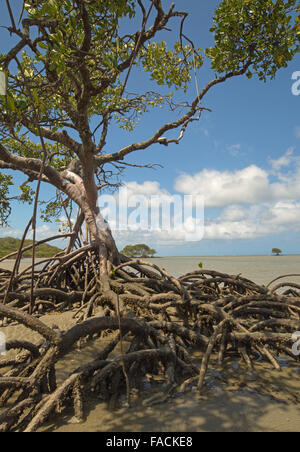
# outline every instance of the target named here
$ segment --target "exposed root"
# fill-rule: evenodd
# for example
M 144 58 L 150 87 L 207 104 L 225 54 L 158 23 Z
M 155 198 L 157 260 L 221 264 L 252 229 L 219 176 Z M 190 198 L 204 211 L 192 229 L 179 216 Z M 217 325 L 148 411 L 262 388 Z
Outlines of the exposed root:
M 249 370 L 254 368 L 258 354 L 279 370 L 278 355 L 283 353 L 299 360 L 291 351 L 293 344 L 292 334 L 300 329 L 300 286 L 295 284 L 279 283 L 272 289 L 257 285 L 246 278 L 205 270 L 196 271 L 178 278 L 173 277 L 153 263 L 139 261 L 128 261 L 113 269 L 108 281 L 103 282 L 98 272 L 99 262 L 93 244 L 48 261 L 42 269 L 36 268 L 34 279 L 34 292 L 35 302 L 33 314 L 74 309 L 78 323 L 68 331 L 62 334 L 46 326 L 34 316 L 27 313 L 30 307 L 30 268 L 15 275 L 12 281 L 9 271 L 0 271 L 0 287 L 2 300 L 7 290 L 7 285 L 11 284 L 6 305 L 0 303 L 0 317 L 9 322 L 18 322 L 40 334 L 45 339 L 41 347 L 24 341 L 9 343 L 7 349 L 23 350 L 21 358 L 0 360 L 0 404 L 7 409 L 0 416 L 0 431 L 36 431 L 52 414 L 59 413 L 66 407 L 73 407 L 75 417 L 79 423 L 84 419 L 84 401 L 87 394 L 100 397 L 114 407 L 120 395 L 126 393 L 129 401 L 131 390 L 141 387 L 141 383 L 146 375 L 158 375 L 165 381 L 162 394 L 146 400 L 145 404 L 163 402 L 176 391 L 183 390 L 196 383 L 202 392 L 212 355 L 216 353 L 220 366 L 232 356 L 232 351 L 239 355 Z M 77 369 L 64 381 L 58 384 L 56 380 L 56 366 L 72 349 L 79 340 L 98 337 L 110 338 L 109 344 L 102 348 L 94 361 Z M 203 352 L 200 371 L 193 361 L 193 351 L 196 347 Z M 117 347 L 121 344 L 121 355 L 115 356 Z M 277 292 L 287 286 L 293 291 Z

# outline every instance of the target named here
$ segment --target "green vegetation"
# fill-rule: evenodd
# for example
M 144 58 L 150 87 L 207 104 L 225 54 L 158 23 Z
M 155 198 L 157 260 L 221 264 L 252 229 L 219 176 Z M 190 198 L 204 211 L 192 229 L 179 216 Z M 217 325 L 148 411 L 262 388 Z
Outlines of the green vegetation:
M 278 256 L 282 253 L 282 252 L 283 251 L 278 248 L 273 248 L 272 251 L 272 253 Z
M 26 355 L 5 363 L 5 376 L 0 378 L 0 398 L 7 406 L 1 415 L 0 432 L 33 432 L 58 411 L 65 420 L 69 413 L 79 424 L 85 419 L 84 403 L 91 393 L 113 408 L 118 406 L 124 393 L 130 406 L 131 390 L 141 390 L 147 377 L 157 382 L 159 393 L 145 400 L 146 405 L 172 403 L 169 399 L 195 387 L 201 397 L 207 395 L 207 372 L 212 371 L 216 355 L 221 370 L 238 359 L 246 365 L 230 384 L 240 386 L 244 370 L 256 369 L 257 353 L 277 370 L 281 368 L 279 356 L 284 352 L 297 361 L 291 332 L 299 322 L 299 289 L 290 283 L 277 284 L 271 291 L 244 278 L 210 270 L 196 271 L 176 279 L 151 262 L 128 262 L 120 255 L 109 227 L 98 206 L 98 194 L 118 187 L 127 166 L 141 168 L 143 163 L 128 157 L 135 152 L 144 151 L 145 167 L 152 167 L 151 147 L 179 144 L 192 124 L 203 117 L 209 105 L 205 98 L 214 99 L 211 90 L 237 76 L 257 77 L 264 81 L 274 78 L 278 70 L 286 66 L 298 52 L 300 31 L 299 0 L 219 0 L 211 31 L 211 47 L 202 50 L 189 39 L 185 26 L 188 13 L 171 6 L 160 0 L 31 0 L 15 2 L 6 0 L 7 12 L 0 17 L 2 30 L 7 32 L 6 54 L 0 54 L 0 69 L 6 76 L 7 94 L 0 97 L 0 224 L 7 222 L 13 201 L 34 202 L 36 212 L 37 200 L 36 180 L 56 189 L 57 197 L 48 197 L 41 214 L 45 222 L 59 217 L 73 218 L 74 203 L 79 210 L 73 234 L 59 263 L 50 258 L 47 267 L 34 269 L 23 278 L 0 268 L 0 317 L 20 324 L 44 337 L 47 347 L 24 341 L 11 345 L 26 350 Z M 64 359 L 78 341 L 97 337 L 105 335 L 106 346 L 77 370 L 57 381 L 57 370 L 66 366 Z M 62 334 L 31 315 L 62 311 L 76 308 L 76 325 Z M 142 118 L 148 126 L 150 113 L 157 116 L 157 129 L 145 132 L 143 136 L 129 135 Z M 133 257 L 149 257 L 156 252 L 145 245 L 129 245 L 122 251 Z M 116 125 L 122 128 L 122 148 L 117 148 L 113 136 Z M 208 80 L 207 63 L 203 74 L 197 72 L 208 58 L 212 69 L 212 79 Z M 89 245 L 81 247 L 81 231 L 85 221 Z M 278 303 L 278 288 L 288 287 L 282 303 Z M 201 365 L 195 362 L 194 347 L 202 353 Z M 18 171 L 24 174 L 23 184 L 12 174 Z M 205 83 L 195 90 L 195 76 Z M 183 159 L 190 159 L 187 151 L 179 147 Z M 221 114 L 228 115 L 232 106 L 227 104 Z M 125 356 L 122 349 L 123 333 L 127 343 Z M 189 94 L 184 95 L 190 85 L 194 93 L 194 100 Z M 199 165 L 205 162 L 205 155 L 199 154 Z M 288 383 L 287 388 L 289 397 L 294 395 Z M 139 400 L 133 400 L 132 415 Z M 246 102 L 239 115 L 249 108 Z M 18 193 L 12 184 L 20 184 Z M 215 96 L 223 95 L 217 87 Z M 24 5 L 21 18 L 19 4 Z M 156 115 L 164 107 L 164 115 Z M 35 212 L 31 224 L 35 228 Z
M 122 253 L 128 257 L 133 258 L 152 258 L 157 253 L 156 250 L 152 249 L 148 246 L 145 244 L 138 244 L 134 245 L 127 245 L 122 251 Z
M 201 119 L 206 108 L 205 96 L 217 86 L 235 77 L 257 77 L 264 81 L 274 78 L 278 70 L 287 66 L 299 50 L 299 0 L 225 0 L 218 2 L 211 29 L 211 46 L 205 49 L 200 46 L 201 42 L 193 44 L 183 28 L 188 12 L 176 9 L 175 4 L 164 10 L 168 2 L 135 0 L 42 0 L 11 3 L 9 14 L 3 15 L 12 20 L 0 23 L 14 38 L 12 47 L 0 56 L 0 69 L 6 76 L 7 96 L 0 96 L 0 223 L 6 223 L 11 212 L 11 202 L 16 200 L 32 203 L 35 197 L 34 181 L 38 180 L 42 168 L 42 180 L 57 189 L 57 197 L 43 205 L 42 217 L 46 222 L 58 217 L 75 202 L 89 223 L 92 240 L 104 243 L 110 260 L 118 264 L 118 254 L 109 230 L 99 230 L 95 219 L 99 214 L 96 201 L 99 188 L 117 187 L 123 172 L 127 157 L 132 153 L 148 149 L 155 145 L 166 146 L 181 142 L 190 124 Z M 130 134 L 147 113 L 154 115 L 164 107 L 167 121 L 137 142 L 135 136 Z M 214 74 L 206 86 L 201 86 L 194 100 L 184 94 L 195 82 L 195 76 L 205 63 L 209 63 Z M 110 134 L 116 125 L 124 130 L 124 141 L 129 144 L 111 153 Z M 136 74 L 144 79 L 146 88 L 149 79 L 155 83 L 152 90 L 133 92 L 127 86 Z M 17 193 L 11 193 L 14 180 L 12 172 L 21 171 L 26 176 Z M 181 30 L 177 37 L 166 34 L 165 29 Z M 15 7 L 16 3 L 24 3 L 23 14 Z M 46 155 L 46 163 L 40 165 Z M 200 81 L 206 78 L 199 74 Z
M 11 253 L 18 251 L 21 241 L 20 239 L 16 239 L 11 237 L 4 238 L 0 238 L 0 257 L 3 257 Z M 61 249 L 47 244 L 40 244 L 36 249 L 35 254 L 37 258 L 51 257 L 60 252 L 61 252 Z M 31 249 L 23 254 L 23 258 L 27 258 L 31 257 Z M 32 244 L 32 240 L 25 240 L 24 247 L 28 246 Z

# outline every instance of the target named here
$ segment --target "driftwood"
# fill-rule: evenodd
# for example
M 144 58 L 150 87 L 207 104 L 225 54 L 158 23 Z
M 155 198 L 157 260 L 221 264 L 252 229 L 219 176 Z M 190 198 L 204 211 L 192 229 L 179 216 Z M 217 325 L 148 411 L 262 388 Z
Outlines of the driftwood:
M 99 260 L 92 244 L 46 261 L 44 266 L 34 269 L 34 300 L 33 312 L 30 316 L 31 286 L 32 267 L 13 276 L 9 271 L 0 271 L 0 296 L 7 304 L 0 303 L 0 317 L 9 322 L 17 322 L 40 334 L 45 341 L 39 346 L 26 342 L 15 341 L 7 344 L 7 348 L 24 352 L 22 359 L 0 359 L 0 403 L 3 410 L 0 416 L 0 431 L 36 431 L 49 417 L 62 411 L 63 407 L 73 406 L 75 416 L 80 423 L 84 418 L 84 401 L 87 394 L 96 395 L 109 403 L 115 404 L 119 396 L 126 393 L 130 404 L 130 392 L 136 387 L 140 387 L 145 374 L 159 375 L 165 381 L 163 397 L 149 401 L 153 403 L 166 400 L 171 394 L 192 384 L 198 385 L 198 390 L 202 391 L 212 355 L 216 353 L 220 366 L 230 357 L 234 349 L 249 369 L 253 368 L 258 353 L 276 369 L 281 369 L 276 357 L 282 353 L 287 353 L 296 360 L 300 359 L 292 353 L 293 333 L 300 330 L 300 286 L 293 283 L 279 283 L 273 288 L 260 286 L 245 278 L 206 270 L 199 270 L 177 278 L 152 263 L 140 261 L 129 261 L 124 258 L 122 264 L 112 270 L 109 280 L 110 289 L 102 287 L 98 272 Z M 79 340 L 102 336 L 111 338 L 109 343 L 100 350 L 94 361 L 76 370 L 63 382 L 57 383 L 55 370 L 57 365 Z M 49 328 L 38 319 L 35 315 L 55 311 L 62 312 L 65 308 L 73 310 L 78 323 L 65 333 Z M 193 362 L 193 347 L 204 352 L 199 370 Z M 116 357 L 110 357 L 120 343 L 122 352 Z M 288 286 L 288 291 L 282 292 Z

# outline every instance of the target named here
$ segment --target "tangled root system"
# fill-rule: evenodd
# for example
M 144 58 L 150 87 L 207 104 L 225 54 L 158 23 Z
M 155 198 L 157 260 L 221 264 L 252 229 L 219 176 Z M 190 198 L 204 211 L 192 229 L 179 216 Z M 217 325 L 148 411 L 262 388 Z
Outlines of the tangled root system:
M 159 375 L 164 381 L 164 401 L 177 390 L 195 385 L 202 391 L 212 355 L 217 358 L 220 365 L 232 355 L 233 349 L 251 370 L 258 355 L 272 364 L 275 369 L 280 370 L 278 355 L 283 353 L 299 361 L 292 351 L 293 333 L 300 330 L 300 286 L 294 283 L 281 282 L 279 277 L 267 287 L 258 285 L 240 275 L 234 276 L 214 271 L 200 270 L 175 278 L 155 264 L 138 260 L 125 261 L 109 274 L 109 290 L 105 289 L 98 271 L 99 264 L 96 251 L 90 245 L 42 263 L 34 270 L 34 310 L 29 316 L 30 301 L 32 294 L 30 288 L 31 268 L 12 276 L 9 271 L 0 270 L 0 293 L 5 303 L 0 303 L 0 316 L 7 322 L 17 322 L 40 334 L 44 342 L 39 345 L 19 341 L 9 342 L 6 348 L 23 352 L 14 359 L 0 359 L 0 431 L 35 431 L 54 413 L 59 413 L 67 406 L 73 406 L 75 418 L 83 421 L 85 394 L 91 393 L 107 401 L 115 400 L 125 393 L 129 404 L 131 390 L 140 386 L 146 374 Z M 103 346 L 93 361 L 79 368 L 58 384 L 56 376 L 56 366 L 72 349 L 76 343 L 87 338 L 106 338 Z M 71 308 L 78 323 L 65 333 L 47 327 L 37 316 L 49 312 L 61 312 Z M 194 365 L 192 355 L 195 348 L 202 351 L 201 367 Z M 115 353 L 121 344 L 121 353 Z

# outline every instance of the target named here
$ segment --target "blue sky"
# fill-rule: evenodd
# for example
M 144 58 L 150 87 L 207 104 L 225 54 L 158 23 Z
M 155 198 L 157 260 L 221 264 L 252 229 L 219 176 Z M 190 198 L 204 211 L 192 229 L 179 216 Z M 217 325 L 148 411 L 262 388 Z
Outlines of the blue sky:
M 161 193 L 205 195 L 205 234 L 203 240 L 187 242 L 171 234 L 144 236 L 142 232 L 125 237 L 117 234 L 117 241 L 120 247 L 129 242 L 146 241 L 162 255 L 214 255 L 269 254 L 273 247 L 279 247 L 286 253 L 300 254 L 300 96 L 292 95 L 293 73 L 300 70 L 300 58 L 298 54 L 287 68 L 279 71 L 275 80 L 264 83 L 254 78 L 249 80 L 245 77 L 235 78 L 211 90 L 203 102 L 203 106 L 210 108 L 212 112 L 204 112 L 200 121 L 191 125 L 180 144 L 167 147 L 157 145 L 150 150 L 132 154 L 127 160 L 134 164 L 157 163 L 164 167 L 155 170 L 128 168 L 123 181 L 135 192 L 156 195 Z M 212 44 L 213 37 L 209 31 L 214 10 L 220 2 L 213 0 L 191 1 L 176 0 L 176 9 L 188 11 L 190 15 L 186 22 L 186 32 L 194 41 L 196 45 L 205 48 Z M 171 119 L 170 112 L 156 110 L 145 116 L 141 124 L 130 135 L 114 127 L 107 140 L 107 152 L 117 151 L 125 145 L 150 137 L 160 124 Z M 31 208 L 21 205 L 15 205 L 10 221 L 10 229 L 0 229 L 0 236 L 14 235 L 18 237 L 31 215 Z M 127 89 L 142 92 L 145 88 L 150 89 L 154 86 L 140 73 L 134 72 Z M 197 74 L 200 90 L 213 77 L 208 60 Z M 39 233 L 41 238 L 56 231 L 56 224 L 44 225 L 39 221 Z M 196 95 L 195 84 L 193 80 L 189 92 L 176 94 L 181 100 L 194 99 Z M 1 29 L 0 34 L 1 52 L 5 51 L 9 44 L 7 34 Z M 42 196 L 46 199 L 54 194 L 48 187 L 43 187 Z M 5 23 L 5 1 L 0 4 L 1 22 Z M 173 37 L 166 31 L 161 37 L 166 40 Z M 23 179 L 18 175 L 16 185 Z M 164 1 L 164 5 L 169 5 L 170 1 Z

